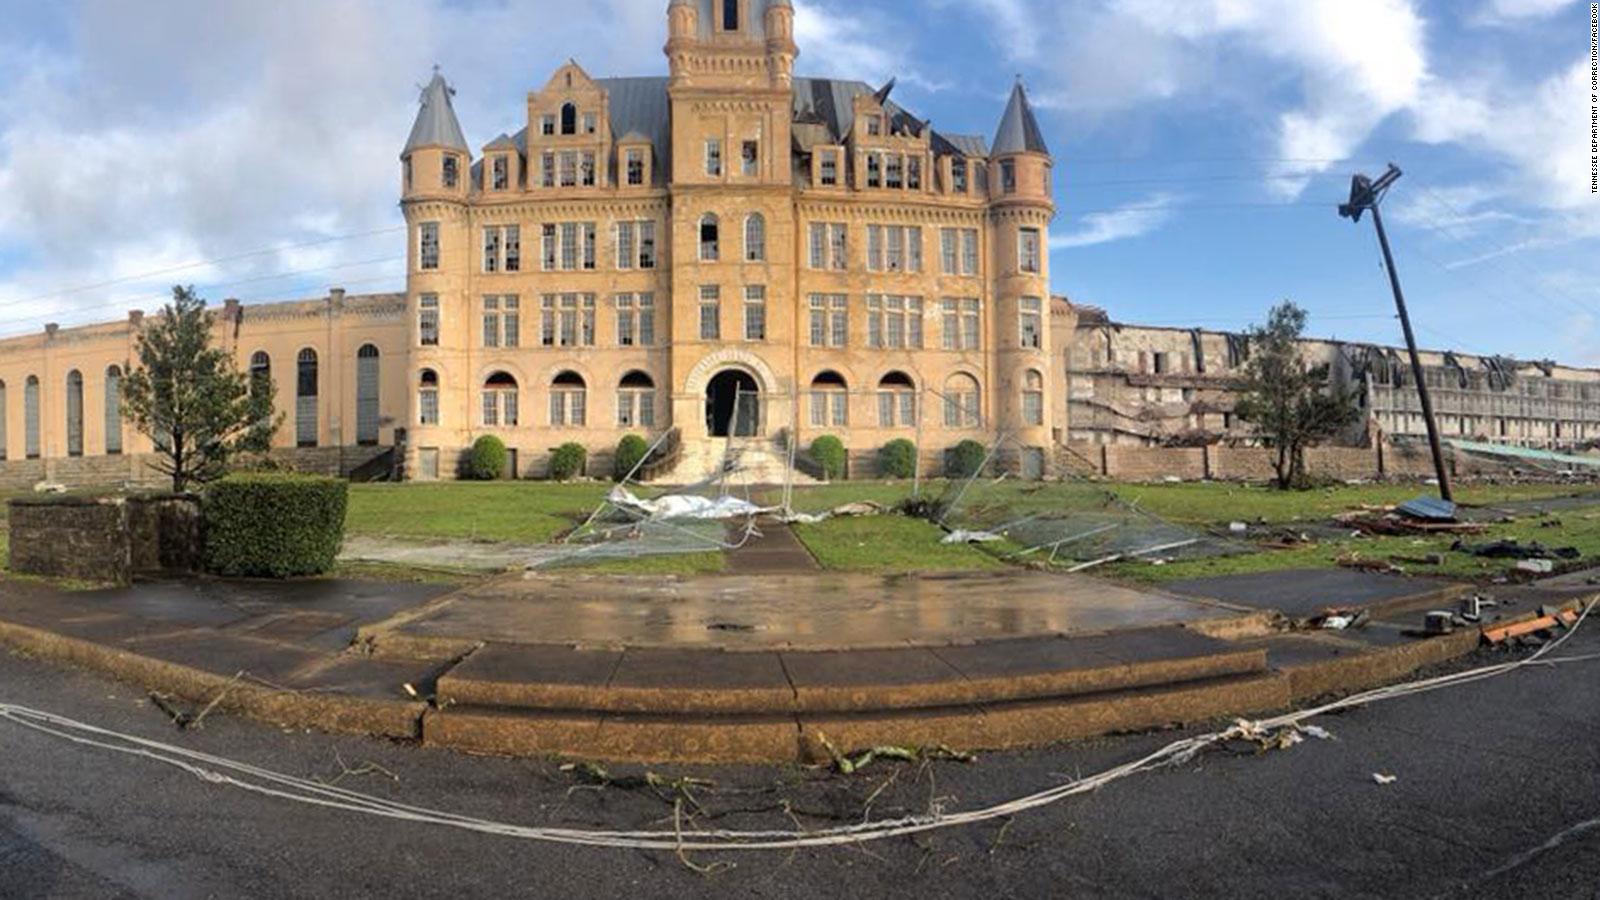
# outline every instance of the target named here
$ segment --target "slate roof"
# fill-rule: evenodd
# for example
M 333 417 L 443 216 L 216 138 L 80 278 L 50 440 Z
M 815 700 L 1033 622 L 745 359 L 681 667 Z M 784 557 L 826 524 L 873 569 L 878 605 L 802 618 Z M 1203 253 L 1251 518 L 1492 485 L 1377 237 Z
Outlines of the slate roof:
M 1015 85 L 992 146 L 992 152 L 997 155 L 1026 152 L 1049 153 L 1041 131 L 1020 79 Z
M 439 146 L 470 152 L 456 115 L 450 98 L 453 92 L 440 73 L 436 72 L 421 94 L 420 108 L 403 152 L 408 153 L 417 148 L 427 146 Z

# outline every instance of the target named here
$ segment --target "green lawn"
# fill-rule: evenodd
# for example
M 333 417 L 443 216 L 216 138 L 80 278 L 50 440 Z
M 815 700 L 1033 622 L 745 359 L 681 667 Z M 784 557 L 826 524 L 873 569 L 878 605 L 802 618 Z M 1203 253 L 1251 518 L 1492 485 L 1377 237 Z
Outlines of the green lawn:
M 441 538 L 537 544 L 546 543 L 583 520 L 604 498 L 610 486 L 598 483 L 560 484 L 533 482 L 442 482 L 423 484 L 363 484 L 351 486 L 346 528 L 348 534 L 418 538 Z
M 941 572 L 996 569 L 1005 566 L 992 556 L 971 546 L 940 544 L 943 531 L 928 521 L 896 516 L 874 516 L 857 518 L 840 518 L 813 525 L 795 525 L 795 533 L 825 569 L 878 573 Z

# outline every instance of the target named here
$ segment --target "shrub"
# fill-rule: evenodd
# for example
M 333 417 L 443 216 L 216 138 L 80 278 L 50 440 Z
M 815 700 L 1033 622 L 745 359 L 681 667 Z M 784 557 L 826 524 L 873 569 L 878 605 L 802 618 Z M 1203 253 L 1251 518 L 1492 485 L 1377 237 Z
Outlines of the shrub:
M 565 481 L 572 479 L 583 473 L 586 464 L 587 454 L 586 449 L 580 444 L 569 442 L 558 447 L 551 455 L 549 476 L 552 480 Z
M 810 445 L 809 452 L 812 458 L 820 465 L 827 480 L 836 480 L 844 476 L 847 457 L 845 447 L 840 439 L 831 435 L 817 437 Z
M 619 442 L 616 449 L 614 463 L 614 478 L 619 481 L 623 480 L 642 462 L 649 450 L 649 446 L 643 438 L 637 435 L 630 434 L 623 437 Z
M 878 460 L 880 472 L 883 477 L 901 479 L 913 477 L 916 470 L 917 448 L 910 440 L 903 438 L 888 441 L 878 452 Z
M 501 439 L 492 435 L 482 435 L 475 441 L 467 456 L 464 466 L 464 474 L 471 480 L 486 481 L 497 480 L 504 476 L 508 458 L 507 450 Z
M 969 478 L 977 474 L 984 464 L 988 452 L 986 446 L 975 440 L 967 439 L 960 442 L 948 451 L 946 457 L 947 474 L 953 478 Z
M 348 491 L 348 482 L 333 478 L 276 473 L 233 474 L 210 485 L 203 496 L 204 554 L 206 569 L 218 575 L 281 578 L 325 573 L 332 568 L 342 542 Z

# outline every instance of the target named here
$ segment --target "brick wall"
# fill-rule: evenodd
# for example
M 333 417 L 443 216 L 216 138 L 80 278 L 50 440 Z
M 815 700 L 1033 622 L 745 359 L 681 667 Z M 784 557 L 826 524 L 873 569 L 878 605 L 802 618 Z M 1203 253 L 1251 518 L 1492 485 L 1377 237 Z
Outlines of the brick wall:
M 1207 447 L 1211 478 L 1218 480 L 1260 482 L 1268 481 L 1277 477 L 1274 466 L 1275 452 L 1264 448 L 1240 448 L 1221 446 Z
M 1206 477 L 1205 449 L 1201 448 L 1146 448 L 1106 446 L 1104 450 L 1104 469 L 1107 476 L 1115 479 L 1129 481 L 1157 481 L 1173 476 L 1186 480 L 1200 480 Z
M 1332 478 L 1343 480 L 1375 478 L 1378 473 L 1378 453 L 1372 448 L 1318 447 L 1306 450 L 1306 462 L 1308 473 L 1314 477 Z

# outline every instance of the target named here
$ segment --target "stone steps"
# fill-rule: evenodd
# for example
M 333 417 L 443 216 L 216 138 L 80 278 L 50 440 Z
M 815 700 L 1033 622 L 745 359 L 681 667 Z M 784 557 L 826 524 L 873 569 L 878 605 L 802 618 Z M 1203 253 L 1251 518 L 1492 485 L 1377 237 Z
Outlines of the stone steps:
M 781 485 L 787 483 L 802 485 L 821 483 L 797 469 L 789 471 L 787 451 L 775 440 L 767 438 L 710 438 L 701 440 L 684 439 L 679 462 L 672 471 L 657 478 L 656 483 L 668 485 L 689 485 L 707 482 L 718 476 L 730 462 L 734 467 L 727 477 L 728 485 Z

